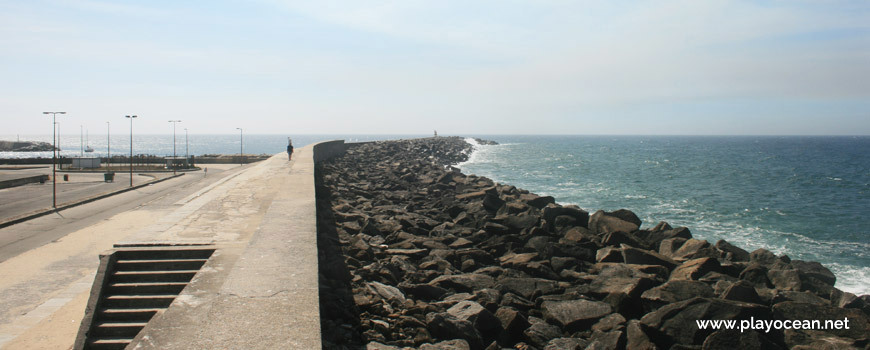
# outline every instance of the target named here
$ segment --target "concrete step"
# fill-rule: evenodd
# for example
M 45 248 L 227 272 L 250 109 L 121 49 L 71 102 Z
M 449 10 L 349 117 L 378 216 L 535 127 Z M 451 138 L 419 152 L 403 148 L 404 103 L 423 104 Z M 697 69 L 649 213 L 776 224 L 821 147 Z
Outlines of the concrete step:
M 138 322 L 136 321 L 146 322 L 152 318 L 157 313 L 165 309 L 161 308 L 143 308 L 139 309 L 123 308 L 117 309 L 102 309 L 99 316 L 101 320 L 108 322 L 115 321 L 121 321 Z
M 211 255 L 214 249 L 171 249 L 153 250 L 143 249 L 141 250 L 120 250 L 115 253 L 118 260 L 143 260 L 166 259 L 208 259 Z
M 134 338 L 142 328 L 144 328 L 147 322 L 103 322 L 98 324 L 91 332 L 92 336 L 103 337 L 125 337 Z
M 162 294 L 179 294 L 187 286 L 188 282 L 135 282 L 131 283 L 113 283 L 108 285 L 106 291 L 112 295 L 139 295 Z
M 118 308 L 143 309 L 144 308 L 167 308 L 172 302 L 177 295 L 112 295 L 105 298 L 103 305 L 104 307 L 113 309 Z
M 99 338 L 91 340 L 87 345 L 86 349 L 113 350 L 122 350 L 133 340 L 132 336 L 131 338 Z
M 199 270 L 208 259 L 159 259 L 157 260 L 117 260 L 115 267 L 116 271 L 150 271 L 161 270 L 165 271 L 176 270 Z
M 174 270 L 172 271 L 116 271 L 111 275 L 110 283 L 124 283 L 147 282 L 189 282 L 198 271 L 199 270 Z

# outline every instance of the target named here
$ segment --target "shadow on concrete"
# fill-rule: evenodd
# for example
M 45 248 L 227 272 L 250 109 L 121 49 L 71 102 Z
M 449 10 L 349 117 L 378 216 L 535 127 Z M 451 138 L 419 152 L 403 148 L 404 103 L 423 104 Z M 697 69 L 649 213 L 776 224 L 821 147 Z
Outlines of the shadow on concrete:
M 332 200 L 331 191 L 322 185 L 321 169 L 318 165 L 315 169 L 315 179 L 317 214 L 317 238 L 319 277 L 319 294 L 321 329 L 321 336 L 323 349 L 365 349 L 363 337 L 360 332 L 360 314 L 355 304 L 351 281 L 352 277 L 341 248 L 341 243 L 335 225 L 335 220 L 332 208 Z

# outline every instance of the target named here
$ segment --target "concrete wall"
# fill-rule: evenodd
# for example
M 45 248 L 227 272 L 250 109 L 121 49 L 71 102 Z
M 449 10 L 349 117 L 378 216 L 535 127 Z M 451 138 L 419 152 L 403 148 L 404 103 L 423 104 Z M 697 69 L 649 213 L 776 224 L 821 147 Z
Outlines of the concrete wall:
M 33 176 L 21 178 L 13 179 L 2 181 L 0 181 L 0 189 L 8 188 L 25 185 L 26 184 L 38 182 L 43 183 L 49 180 L 49 175 L 36 175 L 38 176 Z
M 318 143 L 314 145 L 313 150 L 313 157 L 315 164 L 324 160 L 343 155 L 349 147 L 350 144 L 346 144 L 344 140 L 335 140 L 333 141 L 327 141 Z

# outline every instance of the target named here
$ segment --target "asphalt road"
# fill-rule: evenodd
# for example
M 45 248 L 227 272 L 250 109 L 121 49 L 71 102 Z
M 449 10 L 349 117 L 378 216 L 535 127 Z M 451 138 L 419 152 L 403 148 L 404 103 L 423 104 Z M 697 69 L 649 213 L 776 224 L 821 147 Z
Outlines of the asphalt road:
M 207 175 L 202 171 L 191 172 L 179 177 L 99 200 L 80 207 L 75 207 L 25 222 L 0 229 L 0 263 L 21 253 L 54 241 L 69 233 L 88 226 L 122 212 L 142 206 L 169 206 L 176 201 L 227 176 L 232 175 L 240 169 L 238 165 L 215 165 L 210 165 Z M 51 207 L 52 187 L 51 181 L 44 184 L 33 184 L 0 190 L 0 220 Z M 102 174 L 71 173 L 69 182 L 58 182 L 58 204 L 129 187 L 129 175 L 117 173 L 113 183 L 104 183 Z M 134 174 L 134 185 L 153 180 L 153 177 Z M 163 178 L 173 173 L 159 173 Z

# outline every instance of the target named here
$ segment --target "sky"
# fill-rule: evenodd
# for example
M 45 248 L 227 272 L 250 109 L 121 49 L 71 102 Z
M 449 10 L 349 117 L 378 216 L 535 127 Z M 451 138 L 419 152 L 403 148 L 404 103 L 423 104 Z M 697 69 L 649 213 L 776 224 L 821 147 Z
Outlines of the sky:
M 110 120 L 115 134 L 129 131 L 125 115 L 136 115 L 135 132 L 159 134 L 171 131 L 173 119 L 193 134 L 231 134 L 239 127 L 252 134 L 428 134 L 437 129 L 441 135 L 498 134 L 787 135 L 870 135 L 870 2 L 826 0 L 706 1 L 565 1 L 561 0 L 401 1 L 211 1 L 0 0 L 0 134 L 51 134 L 52 123 L 43 111 L 67 111 L 58 120 L 67 131 L 82 127 L 101 131 Z

